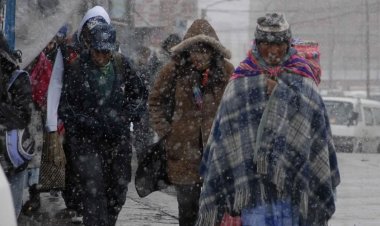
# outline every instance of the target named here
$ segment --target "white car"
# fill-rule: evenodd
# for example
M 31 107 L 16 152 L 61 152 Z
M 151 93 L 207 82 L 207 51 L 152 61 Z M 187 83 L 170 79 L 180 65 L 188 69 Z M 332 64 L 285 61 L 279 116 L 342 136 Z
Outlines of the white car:
M 330 121 L 334 142 L 338 152 L 361 152 L 380 153 L 380 102 L 361 98 L 341 97 L 323 97 Z
M 0 166 L 0 204 L 1 202 L 0 209 L 0 221 L 1 221 L 0 225 L 13 226 L 17 226 L 17 223 L 15 213 L 15 209 L 14 209 L 12 197 L 8 181 L 7 180 L 2 168 Z

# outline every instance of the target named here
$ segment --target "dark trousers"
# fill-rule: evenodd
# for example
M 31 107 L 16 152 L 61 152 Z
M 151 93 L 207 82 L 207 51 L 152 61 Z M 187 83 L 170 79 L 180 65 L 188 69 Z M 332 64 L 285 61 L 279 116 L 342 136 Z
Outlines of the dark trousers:
M 81 215 L 83 206 L 82 201 L 82 190 L 80 184 L 79 175 L 76 171 L 75 173 L 75 168 L 73 164 L 77 161 L 74 159 L 79 157 L 70 149 L 68 144 L 64 142 L 63 144 L 63 148 L 65 153 L 66 158 L 65 173 L 65 188 L 62 192 L 62 196 L 68 209 L 74 210 L 79 214 Z
M 193 185 L 175 185 L 175 188 L 177 193 L 177 197 L 179 213 L 179 226 L 194 226 L 196 222 L 198 213 L 199 205 L 198 201 L 200 196 L 201 186 L 200 184 L 195 184 Z
M 147 154 L 148 148 L 153 142 L 154 140 L 154 132 L 150 125 L 148 112 L 147 112 L 142 115 L 142 116 L 141 120 L 139 122 L 135 122 L 133 126 L 133 130 L 134 130 L 133 134 L 134 140 L 134 146 L 136 151 L 137 157 L 138 162 L 140 163 L 143 159 L 143 157 Z
M 80 184 L 82 189 L 83 215 L 83 223 L 87 226 L 114 226 L 116 222 L 119 213 L 126 200 L 126 196 L 128 188 L 128 184 L 131 178 L 131 146 L 129 142 L 124 142 L 124 144 L 114 148 L 105 145 L 87 145 L 87 147 L 79 147 L 80 150 L 75 150 L 77 157 L 73 159 L 74 172 L 78 172 Z M 78 147 L 72 147 L 70 148 L 77 149 Z

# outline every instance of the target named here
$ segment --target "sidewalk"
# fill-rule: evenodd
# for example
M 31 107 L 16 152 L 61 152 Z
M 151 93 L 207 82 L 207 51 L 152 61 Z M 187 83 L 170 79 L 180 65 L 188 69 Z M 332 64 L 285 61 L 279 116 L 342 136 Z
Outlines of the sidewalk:
M 133 177 L 128 190 L 126 202 L 120 213 L 116 226 L 161 226 L 178 225 L 178 208 L 177 201 L 172 188 L 168 188 L 165 192 L 155 192 L 144 198 L 140 198 L 137 194 L 134 184 L 134 177 Z M 19 216 L 18 226 L 84 226 L 81 224 L 75 224 L 71 223 L 71 215 L 65 211 L 66 206 L 61 196 L 55 197 L 48 193 L 41 193 L 41 209 L 30 217 L 23 215 Z M 136 168 L 136 161 L 133 161 L 132 166 L 134 173 Z
M 139 198 L 135 190 L 133 183 L 130 183 L 126 202 L 120 214 L 116 226 L 157 226 L 178 225 L 177 214 L 178 216 L 177 202 L 175 196 L 167 194 L 163 192 L 155 192 L 145 198 Z M 74 224 L 70 222 L 71 218 L 70 214 L 64 211 L 65 205 L 63 200 L 60 196 L 56 198 L 48 193 L 41 194 L 42 202 L 40 211 L 30 217 L 21 215 L 19 219 L 19 226 L 83 226 L 80 224 Z
M 342 182 L 338 187 L 336 211 L 333 217 L 329 222 L 329 226 L 380 226 L 380 154 L 366 154 L 338 153 L 338 160 Z M 116 226 L 177 226 L 178 222 L 177 218 L 178 212 L 176 199 L 172 191 L 160 192 L 155 192 L 145 198 L 139 198 L 137 194 L 132 180 L 129 189 L 126 202 L 119 216 Z M 52 197 L 47 192 L 42 195 L 42 207 L 40 212 L 31 217 L 20 216 L 19 226 L 83 226 L 76 224 L 70 224 L 70 217 L 62 210 L 66 207 L 61 197 Z

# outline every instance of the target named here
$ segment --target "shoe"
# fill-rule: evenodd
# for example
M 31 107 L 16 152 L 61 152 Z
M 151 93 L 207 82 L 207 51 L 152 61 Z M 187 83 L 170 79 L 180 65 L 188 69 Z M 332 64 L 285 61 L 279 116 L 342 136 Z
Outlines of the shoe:
M 78 214 L 74 214 L 76 215 L 71 218 L 71 223 L 76 224 L 82 224 L 83 222 L 83 216 L 82 216 Z
M 40 199 L 39 198 L 37 199 L 33 199 L 29 200 L 23 205 L 22 210 L 23 214 L 27 216 L 31 216 L 32 214 L 40 209 L 41 205 Z
M 27 216 L 31 216 L 32 214 L 40 209 L 41 205 L 40 194 L 37 189 L 34 186 L 29 189 L 29 200 L 22 206 L 22 210 L 23 214 Z

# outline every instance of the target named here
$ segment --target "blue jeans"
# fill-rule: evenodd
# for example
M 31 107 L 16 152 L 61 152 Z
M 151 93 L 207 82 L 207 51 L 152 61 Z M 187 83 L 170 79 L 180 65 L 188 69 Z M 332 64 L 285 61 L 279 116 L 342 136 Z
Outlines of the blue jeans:
M 25 171 L 27 171 L 25 181 L 25 187 L 28 188 L 35 184 L 38 184 L 39 180 L 40 168 L 29 168 Z
M 270 203 L 266 203 L 255 207 L 243 209 L 241 215 L 242 222 L 242 226 L 299 226 L 299 215 L 293 211 L 292 203 L 290 198 L 281 200 L 277 200 Z
M 23 193 L 25 181 L 27 171 L 26 169 L 22 171 L 17 173 L 13 173 L 9 175 L 7 175 L 10 186 L 11 191 L 14 205 L 15 209 L 16 217 L 17 219 L 21 211 L 23 199 Z

